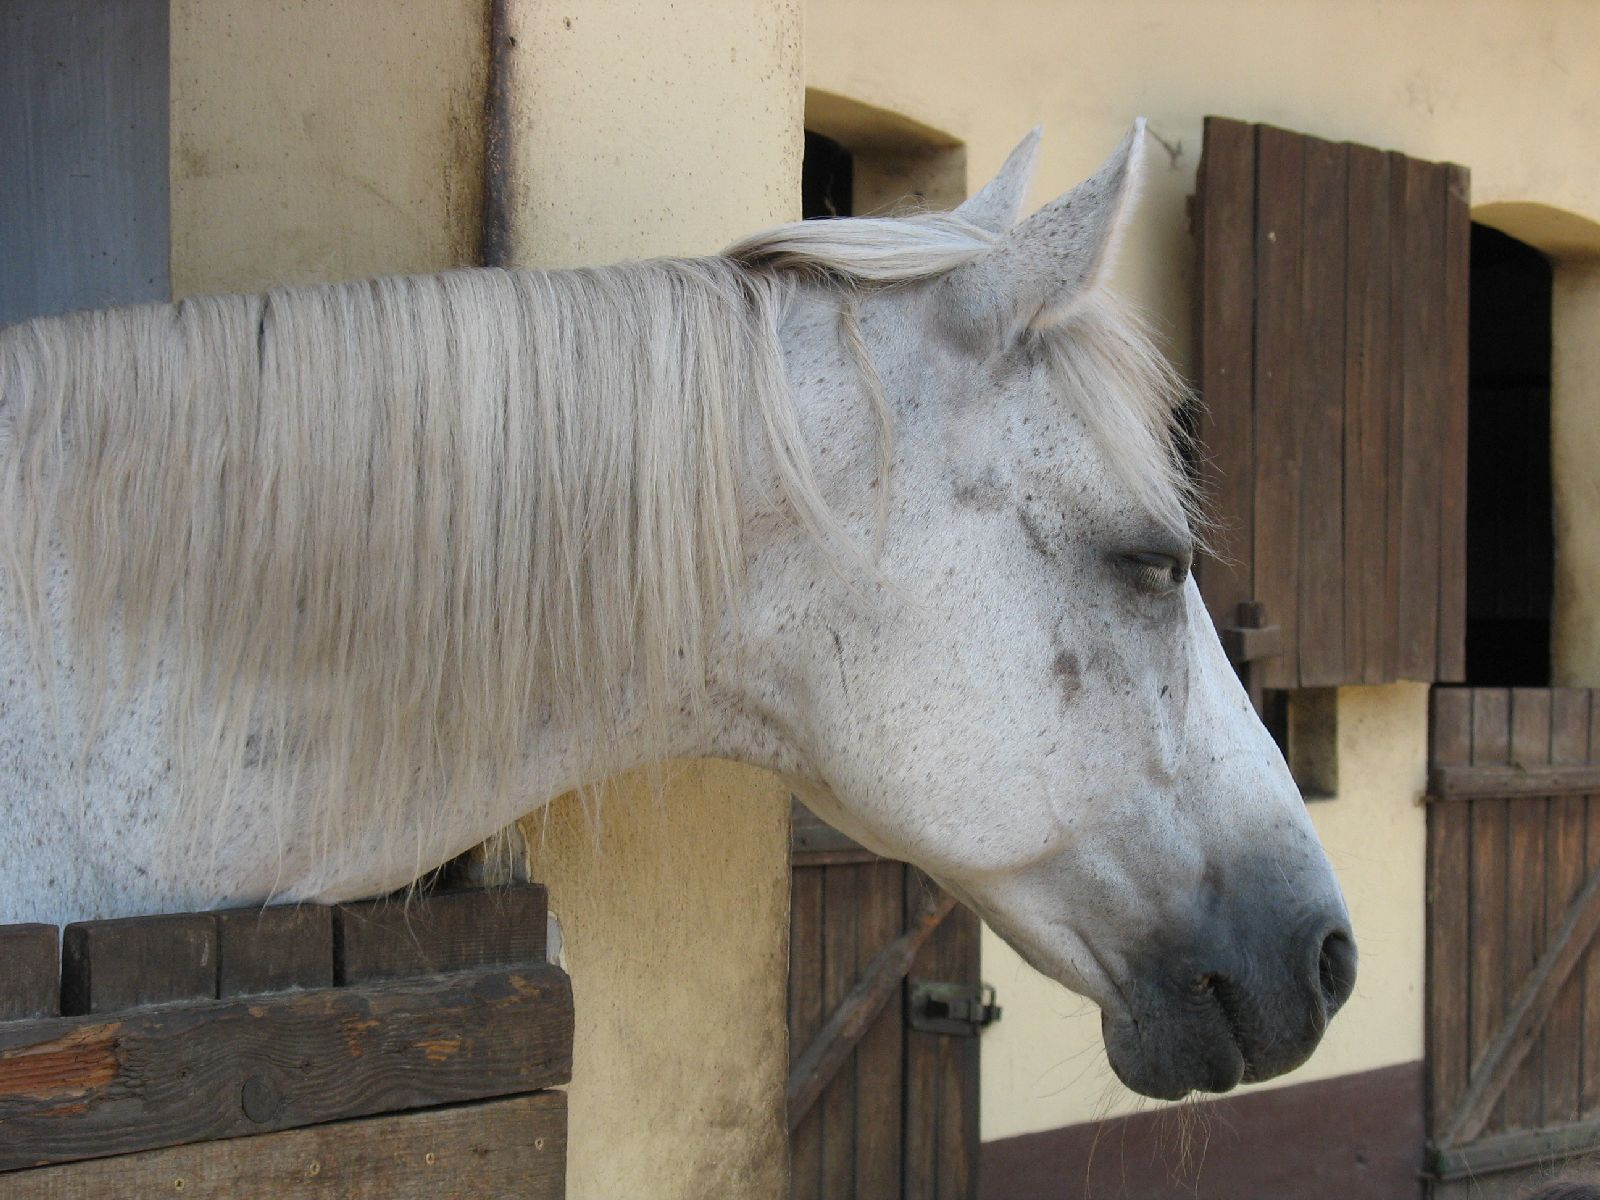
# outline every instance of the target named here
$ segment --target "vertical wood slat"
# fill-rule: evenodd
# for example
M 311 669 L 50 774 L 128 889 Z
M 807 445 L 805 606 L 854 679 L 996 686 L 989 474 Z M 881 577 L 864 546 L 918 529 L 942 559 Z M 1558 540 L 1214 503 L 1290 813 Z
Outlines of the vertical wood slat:
M 907 1030 L 905 1037 L 905 1076 L 906 1080 L 904 1200 L 974 1200 L 977 1184 L 979 1040 Z M 980 925 L 972 912 L 958 907 L 923 946 L 908 975 L 913 979 L 977 980 Z M 918 871 L 907 870 L 906 899 L 907 911 L 919 911 L 936 887 Z
M 1542 1115 L 1546 1124 L 1566 1123 L 1579 1119 L 1581 1054 L 1584 1043 L 1582 1023 L 1583 969 L 1581 965 L 1559 993 L 1546 1022 Z M 1584 859 L 1585 799 L 1581 796 L 1561 796 L 1550 801 L 1546 842 L 1547 852 L 1546 939 L 1554 936 L 1587 878 Z M 1578 689 L 1557 689 L 1550 692 L 1551 710 L 1550 762 L 1558 764 L 1585 763 L 1588 756 L 1589 693 Z
M 979 1143 L 979 1089 L 980 1085 L 979 1038 L 946 1038 L 941 1048 L 942 1092 L 945 1101 L 941 1113 L 940 1156 L 941 1176 L 947 1188 L 940 1194 L 950 1200 L 975 1200 L 979 1169 L 975 1156 Z M 961 908 L 940 932 L 946 936 L 941 948 L 943 979 L 976 980 L 979 975 L 980 926 L 976 915 Z
M 1505 970 L 1505 992 L 1508 1003 L 1524 984 L 1544 951 L 1546 936 L 1546 832 L 1548 800 L 1541 797 L 1523 797 L 1509 802 L 1508 832 L 1507 943 Z M 1511 693 L 1510 761 L 1534 765 L 1549 763 L 1551 693 L 1544 689 L 1516 688 Z M 1505 1094 L 1505 1115 L 1508 1129 L 1531 1129 L 1540 1126 L 1544 1040 L 1542 1036 L 1510 1078 Z M 1557 925 L 1566 914 L 1556 914 Z
M 1475 1061 L 1497 1031 L 1505 1014 L 1507 826 L 1507 800 L 1484 798 L 1471 801 L 1470 942 L 1471 947 L 1469 1048 L 1470 1060 Z M 1472 764 L 1495 765 L 1508 761 L 1510 738 L 1509 693 L 1502 689 L 1473 689 Z M 1493 1131 L 1504 1127 L 1504 1104 L 1498 1105 L 1488 1127 Z
M 790 1063 L 808 1046 L 825 1019 L 821 989 L 823 964 L 823 877 L 827 868 L 810 867 L 791 870 L 791 916 L 788 1015 Z M 820 1172 L 822 1151 L 820 1107 L 815 1105 L 793 1132 L 789 1142 L 791 1200 L 822 1200 Z
M 1580 1086 L 1580 1102 L 1585 1116 L 1600 1114 L 1600 989 L 1600 946 L 1590 946 L 1583 970 L 1583 1008 L 1584 1053 Z M 1600 796 L 1590 795 L 1586 800 L 1585 864 L 1590 875 L 1600 870 Z M 1600 699 L 1591 691 L 1589 735 L 1589 762 L 1600 760 Z
M 901 1120 L 904 1019 L 901 1004 L 891 1001 L 880 1013 L 856 1049 L 856 1099 L 857 1113 L 854 1196 L 863 1199 L 897 1194 L 901 1176 Z M 858 910 L 856 974 L 859 978 L 880 950 L 899 936 L 907 922 L 903 899 L 903 874 L 906 868 L 900 863 L 885 861 L 862 866 L 865 886 Z
M 1298 333 L 1300 344 L 1292 402 L 1301 410 L 1297 443 L 1301 465 L 1300 525 L 1297 607 L 1299 636 L 1299 687 L 1332 686 L 1347 682 L 1344 535 L 1345 386 L 1346 248 L 1348 219 L 1346 152 L 1343 144 L 1304 138 Z
M 0 1021 L 35 1019 L 58 1015 L 60 998 L 58 945 L 58 928 L 52 925 L 30 923 L 0 926 L 0 1012 Z
M 832 1013 L 841 1003 L 857 975 L 856 915 L 862 867 L 856 864 L 823 867 L 824 918 L 822 990 L 824 1014 Z M 823 1151 L 820 1174 L 820 1192 L 824 1198 L 851 1198 L 855 1174 L 856 1089 L 857 1061 L 854 1052 L 825 1088 L 818 1104 Z
M 1204 402 L 1199 411 L 1198 440 L 1204 451 L 1200 466 L 1218 554 L 1204 556 L 1197 571 L 1209 611 L 1219 628 L 1232 623 L 1238 605 L 1253 599 L 1255 438 L 1254 421 L 1255 228 L 1255 129 L 1239 121 L 1207 117 L 1198 193 L 1199 268 L 1197 318 L 1199 379 Z
M 301 988 L 328 987 L 334 984 L 333 909 L 317 905 L 283 906 L 217 912 L 217 996 L 222 999 Z
M 909 1030 L 905 1031 L 903 1164 L 902 1200 L 936 1200 L 941 1195 L 939 1178 L 940 1134 L 939 1112 L 944 1099 L 942 1092 L 943 1075 L 939 1063 L 939 1043 L 944 1040 L 937 1035 Z M 908 974 L 914 978 L 938 978 L 943 929 L 939 931 L 922 947 Z M 905 907 L 908 912 L 920 911 L 935 887 L 919 870 L 907 869 L 905 884 Z
M 62 1015 L 102 1014 L 152 1004 L 216 998 L 217 982 L 216 920 L 212 913 L 123 918 L 75 923 L 65 927 L 62 944 L 61 1005 Z
M 1406 272 L 1407 222 L 1406 194 L 1407 158 L 1399 153 L 1387 152 L 1384 157 L 1388 166 L 1389 287 L 1389 316 L 1385 327 L 1388 339 L 1387 428 L 1387 466 L 1383 569 L 1383 616 L 1386 644 L 1386 682 L 1404 677 L 1401 637 L 1403 526 L 1403 474 L 1406 468 L 1405 449 L 1405 394 L 1407 343 L 1405 319 L 1410 282 Z
M 1462 883 L 1470 878 L 1470 803 L 1428 805 L 1427 890 L 1427 1049 L 1430 1134 L 1436 1134 L 1466 1086 L 1469 1066 L 1469 1025 L 1470 971 L 1469 914 L 1471 899 Z M 1431 698 L 1431 758 L 1438 765 L 1466 764 L 1472 760 L 1472 693 L 1464 689 L 1434 689 Z
M 1345 346 L 1345 542 L 1346 652 L 1348 681 L 1375 684 L 1394 679 L 1392 597 L 1385 589 L 1389 545 L 1386 533 L 1391 472 L 1389 464 L 1390 276 L 1391 269 L 1389 157 L 1368 147 L 1347 146 L 1348 193 Z
M 1443 407 L 1440 398 L 1444 385 L 1444 208 L 1446 169 L 1439 165 L 1408 158 L 1400 174 L 1403 190 L 1404 234 L 1397 260 L 1404 282 L 1398 290 L 1400 343 L 1402 350 L 1402 457 L 1398 480 L 1400 492 L 1398 676 L 1429 681 L 1436 677 L 1439 614 L 1441 433 Z
M 1439 609 L 1436 679 L 1443 681 L 1465 680 L 1466 602 L 1467 415 L 1469 334 L 1470 218 L 1470 174 L 1464 166 L 1448 164 L 1445 183 L 1443 308 L 1442 319 L 1444 378 L 1438 397 L 1443 410 L 1441 430 Z
M 1301 337 L 1299 328 L 1305 137 L 1267 126 L 1257 127 L 1257 201 L 1256 244 L 1257 288 L 1255 386 L 1254 598 L 1264 603 L 1271 620 L 1281 628 L 1282 653 L 1259 664 L 1261 685 L 1276 688 L 1295 687 L 1299 678 L 1299 592 L 1303 405 L 1297 401 L 1297 371 Z

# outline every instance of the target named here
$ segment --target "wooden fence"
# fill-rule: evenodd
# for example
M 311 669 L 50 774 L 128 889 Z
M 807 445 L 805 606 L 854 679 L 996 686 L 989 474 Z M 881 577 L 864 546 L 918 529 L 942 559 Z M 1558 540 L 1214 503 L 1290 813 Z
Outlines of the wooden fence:
M 299 906 L 89 922 L 67 926 L 0 926 L 0 1194 L 10 1200 L 105 1196 L 423 1198 L 546 1200 L 564 1195 L 566 1105 L 557 1087 L 570 1079 L 573 1017 L 570 983 L 545 957 L 546 898 L 542 887 L 525 886 L 327 907 Z

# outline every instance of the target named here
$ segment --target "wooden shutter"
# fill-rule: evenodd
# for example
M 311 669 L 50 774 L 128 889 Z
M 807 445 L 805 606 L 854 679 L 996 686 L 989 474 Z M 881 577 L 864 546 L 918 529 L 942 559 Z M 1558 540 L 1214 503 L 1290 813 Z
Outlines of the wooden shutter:
M 1279 630 L 1274 653 L 1251 664 L 1256 687 L 1291 688 L 1412 680 L 1455 681 L 1464 676 L 1467 356 L 1468 176 L 1464 168 L 1214 117 L 1207 118 L 1197 194 L 1199 377 L 1203 403 L 1197 431 L 1213 552 L 1198 564 L 1202 592 L 1220 629 L 1233 628 L 1247 603 Z M 1236 659 L 1259 652 L 1259 640 L 1233 639 Z

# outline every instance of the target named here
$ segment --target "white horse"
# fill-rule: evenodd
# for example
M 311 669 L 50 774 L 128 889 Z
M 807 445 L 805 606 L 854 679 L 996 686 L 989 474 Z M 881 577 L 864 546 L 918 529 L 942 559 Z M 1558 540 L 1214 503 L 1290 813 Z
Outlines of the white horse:
M 871 849 L 918 864 L 975 909 L 1033 965 L 1101 1006 L 1110 1061 L 1126 1084 L 1162 1098 L 1269 1077 L 1302 1062 L 1353 985 L 1354 951 L 1342 897 L 1285 766 L 1225 659 L 1189 572 L 1193 541 L 1174 421 L 1182 388 L 1103 283 L 1136 191 L 1142 127 L 1095 176 L 1018 225 L 1038 136 L 1026 138 L 995 180 L 954 214 L 793 224 L 750 237 L 718 257 L 564 272 L 478 270 L 214 298 L 33 321 L 0 333 L 0 797 L 0 922 L 51 921 L 276 901 L 336 901 L 395 889 L 569 789 L 666 755 L 723 755 L 787 773 L 822 815 Z

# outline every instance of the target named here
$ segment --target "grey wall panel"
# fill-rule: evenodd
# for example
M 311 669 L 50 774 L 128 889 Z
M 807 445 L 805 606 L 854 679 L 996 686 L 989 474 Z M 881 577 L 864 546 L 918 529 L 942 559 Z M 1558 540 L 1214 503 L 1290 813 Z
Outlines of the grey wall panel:
M 169 52 L 167 0 L 0 0 L 0 326 L 36 315 L 167 297 L 169 288 L 168 121 Z

